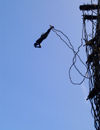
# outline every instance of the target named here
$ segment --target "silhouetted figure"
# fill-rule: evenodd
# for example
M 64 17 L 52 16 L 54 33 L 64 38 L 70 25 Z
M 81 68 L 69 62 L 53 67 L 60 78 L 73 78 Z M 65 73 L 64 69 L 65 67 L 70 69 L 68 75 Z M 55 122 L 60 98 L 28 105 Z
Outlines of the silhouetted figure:
M 50 27 L 47 31 L 46 33 L 42 34 L 40 38 L 35 42 L 37 43 L 34 43 L 34 47 L 37 48 L 41 48 L 41 42 L 45 39 L 46 39 L 52 28 L 53 30 L 54 26 L 50 26 Z
M 97 88 L 93 88 L 90 92 L 86 100 L 94 98 L 94 96 L 95 96 L 99 93 L 99 89 Z

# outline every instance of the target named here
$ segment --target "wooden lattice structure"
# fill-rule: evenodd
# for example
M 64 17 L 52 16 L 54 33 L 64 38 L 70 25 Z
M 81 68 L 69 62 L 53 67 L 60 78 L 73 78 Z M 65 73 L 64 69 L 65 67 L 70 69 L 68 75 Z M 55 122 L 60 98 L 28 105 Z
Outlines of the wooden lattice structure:
M 80 10 L 81 10 L 83 14 L 83 18 L 84 34 L 84 39 L 86 48 L 87 60 L 86 65 L 87 63 L 87 70 L 89 78 L 89 94 L 87 99 L 89 99 L 91 103 L 92 108 L 92 112 L 94 119 L 94 123 L 96 130 L 100 130 L 100 0 L 96 1 L 95 0 L 93 1 L 91 0 L 91 3 L 89 4 L 84 5 L 80 5 Z

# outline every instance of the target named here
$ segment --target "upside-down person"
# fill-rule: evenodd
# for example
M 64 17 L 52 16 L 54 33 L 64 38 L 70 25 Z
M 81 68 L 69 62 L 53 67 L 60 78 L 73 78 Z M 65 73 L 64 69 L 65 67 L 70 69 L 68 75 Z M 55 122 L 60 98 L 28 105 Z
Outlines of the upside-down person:
M 41 42 L 45 39 L 46 39 L 52 28 L 53 29 L 55 27 L 50 25 L 50 28 L 47 30 L 48 31 L 41 35 L 41 36 L 36 42 L 35 44 L 34 42 L 34 47 L 37 48 L 41 48 Z

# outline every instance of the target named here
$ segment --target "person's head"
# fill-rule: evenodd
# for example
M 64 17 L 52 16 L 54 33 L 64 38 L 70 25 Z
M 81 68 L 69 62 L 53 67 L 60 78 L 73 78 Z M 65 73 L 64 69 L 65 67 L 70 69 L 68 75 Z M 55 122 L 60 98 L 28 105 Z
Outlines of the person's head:
M 34 43 L 34 47 L 37 48 L 41 48 L 41 45 L 37 43 Z
M 34 45 L 35 49 L 37 45 L 36 44 L 35 42 Z

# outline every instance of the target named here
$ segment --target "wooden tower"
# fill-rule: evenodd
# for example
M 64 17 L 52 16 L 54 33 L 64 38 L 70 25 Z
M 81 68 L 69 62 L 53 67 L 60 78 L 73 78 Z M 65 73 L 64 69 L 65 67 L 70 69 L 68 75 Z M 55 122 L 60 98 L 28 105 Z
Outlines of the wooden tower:
M 89 94 L 87 99 L 89 99 L 91 103 L 92 110 L 92 114 L 94 118 L 94 125 L 96 129 L 96 130 L 100 130 L 100 0 L 96 1 L 97 0 L 91 0 L 90 4 L 80 5 L 80 10 L 82 11 L 83 15 L 83 32 L 86 49 L 87 59 L 86 63 L 87 65 L 87 69 L 89 80 Z

